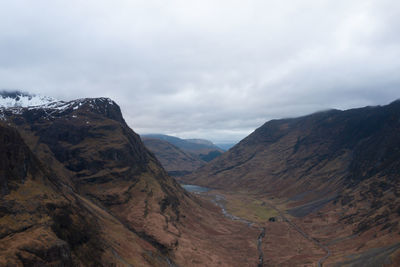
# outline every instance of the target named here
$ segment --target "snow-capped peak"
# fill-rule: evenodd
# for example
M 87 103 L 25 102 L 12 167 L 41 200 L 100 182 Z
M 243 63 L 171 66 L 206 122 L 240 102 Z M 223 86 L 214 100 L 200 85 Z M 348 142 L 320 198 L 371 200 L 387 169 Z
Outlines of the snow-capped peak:
M 47 104 L 58 101 L 57 99 L 50 97 L 38 95 L 29 94 L 18 91 L 12 91 L 14 92 L 6 91 L 0 91 L 0 107 L 10 108 L 15 107 L 25 107 L 38 106 Z
M 17 91 L 12 92 L 0 91 L 0 120 L 5 121 L 10 115 L 20 115 L 26 112 L 32 112 L 34 113 L 39 111 L 38 115 L 46 119 L 50 119 L 68 114 L 78 109 L 93 112 L 111 117 L 115 115 L 117 119 L 122 118 L 118 105 L 114 101 L 109 98 L 102 97 L 96 98 L 85 98 L 68 101 L 59 101 L 54 98 L 38 95 L 33 95 Z M 78 116 L 74 114 L 76 118 Z

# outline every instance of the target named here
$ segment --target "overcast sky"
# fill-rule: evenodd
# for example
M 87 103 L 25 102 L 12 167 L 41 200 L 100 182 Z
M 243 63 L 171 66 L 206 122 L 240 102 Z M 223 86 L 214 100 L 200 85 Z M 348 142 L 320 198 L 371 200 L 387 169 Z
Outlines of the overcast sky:
M 330 108 L 344 109 L 361 106 L 386 104 L 400 97 L 400 0 L 245 0 L 142 0 L 84 0 L 0 0 L 0 89 L 20 89 L 65 100 L 86 97 L 108 96 L 115 100 L 121 107 L 127 123 L 138 133 L 163 133 L 185 137 L 207 138 L 215 142 L 238 141 L 269 119 L 298 116 Z

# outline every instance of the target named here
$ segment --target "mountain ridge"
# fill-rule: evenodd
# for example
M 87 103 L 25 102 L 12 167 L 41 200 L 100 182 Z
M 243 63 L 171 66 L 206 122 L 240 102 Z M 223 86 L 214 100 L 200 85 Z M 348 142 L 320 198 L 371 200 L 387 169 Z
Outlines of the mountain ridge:
M 142 140 L 146 147 L 155 154 L 155 155 L 167 172 L 172 176 L 181 176 L 190 173 L 206 163 L 197 157 L 189 153 L 182 150 L 170 143 L 166 141 L 159 139 L 154 138 L 142 137 Z
M 190 173 L 206 163 L 211 161 L 221 155 L 224 151 L 212 143 L 211 141 L 202 139 L 181 139 L 177 137 L 160 134 L 150 134 L 146 135 L 141 135 L 142 140 L 144 143 L 155 155 L 160 161 L 165 169 L 173 176 L 181 176 Z
M 198 155 L 199 151 L 205 151 L 209 152 L 211 150 L 218 150 L 222 151 L 223 150 L 215 145 L 215 144 L 208 140 L 204 139 L 184 139 L 173 136 L 162 134 L 142 134 L 141 136 L 145 138 L 152 138 L 164 140 L 172 144 L 185 151 L 197 153 Z

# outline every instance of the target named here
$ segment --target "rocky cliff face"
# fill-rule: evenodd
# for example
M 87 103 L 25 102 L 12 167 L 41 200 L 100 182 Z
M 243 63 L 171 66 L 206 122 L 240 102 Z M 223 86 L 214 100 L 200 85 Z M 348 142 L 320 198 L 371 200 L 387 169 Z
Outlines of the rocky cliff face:
M 228 256 L 247 238 L 252 239 L 246 226 L 233 223 L 222 216 L 217 208 L 186 193 L 173 179 L 168 176 L 156 158 L 145 148 L 138 135 L 126 125 L 118 105 L 106 98 L 84 99 L 67 102 L 54 102 L 36 106 L 0 107 L 0 119 L 4 125 L 14 127 L 0 139 L 1 155 L 5 160 L 0 164 L 1 214 L 0 265 L 14 265 L 113 266 L 173 266 L 175 261 L 180 265 L 217 265 L 228 266 L 237 262 L 246 267 L 248 257 L 242 254 L 252 255 L 252 246 L 240 254 Z M 230 238 L 236 233 L 243 233 L 243 237 L 235 239 Z M 210 232 L 217 237 L 210 238 Z
M 32 153 L 15 129 L 0 125 L 0 187 L 1 191 L 0 202 L 0 265 L 5 266 L 75 266 L 81 264 L 97 264 L 101 258 L 103 246 L 99 241 L 99 227 L 92 215 L 75 201 L 66 197 L 54 173 L 49 172 L 43 165 Z
M 172 224 L 179 219 L 179 197 L 184 195 L 184 191 L 176 183 L 173 179 L 169 178 L 156 159 L 143 145 L 138 135 L 133 132 L 125 123 L 118 105 L 109 99 L 103 98 L 96 99 L 84 99 L 68 102 L 58 102 L 48 105 L 36 107 L 7 109 L 4 113 L 7 117 L 7 122 L 12 122 L 20 131 L 34 152 L 41 160 L 51 162 L 52 171 L 60 177 L 81 195 L 86 197 L 109 210 L 122 221 L 132 226 L 132 230 L 145 237 L 156 246 L 163 248 L 171 247 L 176 241 L 175 237 L 167 233 L 160 235 L 153 231 L 161 231 L 169 226 L 163 222 L 164 218 Z M 158 228 L 146 229 L 149 221 L 160 215 Z M 137 216 L 144 214 L 147 216 Z

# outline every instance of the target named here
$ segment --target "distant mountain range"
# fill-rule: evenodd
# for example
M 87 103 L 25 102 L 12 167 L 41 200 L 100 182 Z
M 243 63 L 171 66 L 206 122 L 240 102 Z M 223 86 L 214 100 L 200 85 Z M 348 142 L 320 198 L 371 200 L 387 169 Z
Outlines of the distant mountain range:
M 142 137 L 142 140 L 144 144 L 150 151 L 154 153 L 157 158 L 168 173 L 173 176 L 180 176 L 188 174 L 192 172 L 205 164 L 205 162 L 198 157 L 188 152 L 186 152 L 166 141 L 161 139 Z
M 204 154 L 215 150 L 223 152 L 223 149 L 215 145 L 215 144 L 208 140 L 202 139 L 182 139 L 177 137 L 161 134 L 143 134 L 142 137 L 147 138 L 153 138 L 162 140 L 166 141 L 183 150 L 186 151 L 197 154 Z
M 182 139 L 177 137 L 160 134 L 146 134 L 140 136 L 148 149 L 153 152 L 170 175 L 176 176 L 180 176 L 191 173 L 193 171 L 206 163 L 211 161 L 222 154 L 224 151 L 208 140 L 200 139 Z

